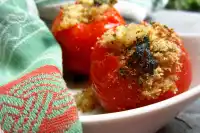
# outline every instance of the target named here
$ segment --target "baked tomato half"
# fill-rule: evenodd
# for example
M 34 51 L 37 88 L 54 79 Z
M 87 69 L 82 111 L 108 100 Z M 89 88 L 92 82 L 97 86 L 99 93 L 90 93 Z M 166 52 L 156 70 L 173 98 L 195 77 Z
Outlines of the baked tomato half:
M 126 110 L 144 106 L 170 98 L 187 90 L 191 82 L 191 67 L 190 60 L 182 42 L 175 32 L 167 27 L 158 23 L 147 24 L 144 23 L 140 24 L 131 24 L 124 26 L 119 26 L 104 33 L 104 34 L 97 43 L 91 55 L 91 79 L 94 86 L 94 91 L 102 106 L 106 111 L 113 112 Z
M 81 0 L 76 2 L 76 4 L 69 4 L 62 7 L 59 14 L 55 20 L 54 25 L 53 23 L 52 31 L 56 39 L 62 47 L 63 55 L 63 61 L 64 69 L 77 74 L 89 75 L 90 67 L 90 59 L 91 53 L 96 42 L 98 37 L 100 37 L 103 33 L 109 29 L 120 25 L 125 23 L 124 19 L 120 15 L 117 10 L 113 6 L 113 0 L 104 1 L 108 3 L 105 3 L 101 0 Z

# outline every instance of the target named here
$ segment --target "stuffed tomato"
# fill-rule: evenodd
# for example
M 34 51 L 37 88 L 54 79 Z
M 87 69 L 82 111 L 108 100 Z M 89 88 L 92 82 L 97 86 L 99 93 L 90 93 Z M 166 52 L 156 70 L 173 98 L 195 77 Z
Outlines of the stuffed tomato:
M 113 112 L 126 110 L 144 106 L 167 99 L 188 90 L 191 80 L 191 64 L 188 55 L 180 38 L 173 30 L 164 25 L 157 23 L 149 24 L 145 23 L 139 24 L 132 24 L 121 26 L 111 29 L 104 33 L 97 43 L 91 56 L 91 79 L 94 87 L 93 90 L 95 93 L 102 106 L 106 111 Z
M 103 33 L 109 29 L 120 25 L 125 23 L 124 19 L 120 15 L 117 11 L 113 6 L 116 1 L 114 0 L 106 0 L 108 1 L 100 0 L 80 0 L 75 2 L 77 4 L 69 4 L 62 7 L 59 14 L 55 20 L 54 25 L 53 23 L 52 31 L 56 39 L 62 47 L 63 55 L 63 63 L 64 69 L 77 74 L 89 75 L 90 67 L 90 59 L 91 53 L 96 42 L 98 37 L 100 37 Z

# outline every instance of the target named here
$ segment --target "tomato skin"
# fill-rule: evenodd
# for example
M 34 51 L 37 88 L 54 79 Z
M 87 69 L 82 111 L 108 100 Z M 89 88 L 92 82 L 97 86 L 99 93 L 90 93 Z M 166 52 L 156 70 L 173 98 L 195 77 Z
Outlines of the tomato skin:
M 188 55 L 183 46 L 184 45 L 181 45 L 182 53 L 180 60 L 182 61 L 179 62 L 183 63 L 183 67 L 181 68 L 181 72 L 175 73 L 178 75 L 179 79 L 176 83 L 178 90 L 179 91 L 175 94 L 171 91 L 167 91 L 167 92 L 159 96 L 158 98 L 150 100 L 141 95 L 140 89 L 141 89 L 139 85 L 131 80 L 132 79 L 126 78 L 126 79 L 119 75 L 118 71 L 120 67 L 119 60 L 117 57 L 109 54 L 109 49 L 107 48 L 102 47 L 98 44 L 97 44 L 93 51 L 92 55 L 91 56 L 92 63 L 91 64 L 91 79 L 94 85 L 94 90 L 102 106 L 106 111 L 111 112 L 123 111 L 124 110 L 131 109 L 144 106 L 164 100 L 172 97 L 183 92 L 188 90 L 192 78 L 191 67 L 190 61 Z
M 69 28 L 58 31 L 57 27 L 62 19 L 62 12 L 60 12 L 53 25 L 52 30 L 53 33 L 55 37 L 60 44 L 62 48 L 63 54 L 63 60 L 64 70 L 66 69 L 67 70 L 78 74 L 89 75 L 90 67 L 90 58 L 93 47 L 95 44 L 97 40 L 97 38 L 101 36 L 104 32 L 113 27 L 115 27 L 125 23 L 124 19 L 123 19 L 117 11 L 113 8 L 110 8 L 104 13 L 105 19 L 94 21 L 91 23 L 87 24 L 81 23 Z

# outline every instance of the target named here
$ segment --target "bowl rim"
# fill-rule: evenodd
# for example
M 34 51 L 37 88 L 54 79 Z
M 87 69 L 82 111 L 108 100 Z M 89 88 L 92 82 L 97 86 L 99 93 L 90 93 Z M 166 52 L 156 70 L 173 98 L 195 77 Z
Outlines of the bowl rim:
M 200 85 L 197 86 L 183 93 L 173 97 L 166 100 L 149 105 L 142 107 L 119 112 L 109 113 L 93 115 L 90 115 L 80 116 L 80 121 L 83 123 L 103 122 L 113 120 L 123 119 L 132 117 L 145 114 L 145 113 L 152 112 L 160 110 L 169 106 L 172 106 L 176 104 L 180 103 L 189 99 L 192 97 L 200 95 Z
M 114 120 L 123 119 L 136 116 L 145 114 L 146 113 L 160 110 L 169 106 L 172 106 L 176 104 L 180 103 L 189 99 L 192 97 L 194 97 L 200 95 L 200 85 L 198 85 L 185 92 L 173 97 L 156 103 L 142 107 L 119 112 L 109 113 L 93 115 L 89 115 L 79 116 L 81 122 L 85 124 L 88 123 L 98 122 L 102 122 Z M 183 38 L 191 38 L 196 37 L 200 39 L 200 34 L 192 33 L 179 33 L 180 37 Z

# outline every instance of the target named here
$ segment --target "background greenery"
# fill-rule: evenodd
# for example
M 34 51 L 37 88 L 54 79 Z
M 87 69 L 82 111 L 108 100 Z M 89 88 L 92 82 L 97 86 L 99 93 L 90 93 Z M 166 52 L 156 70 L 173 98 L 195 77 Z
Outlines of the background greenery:
M 169 0 L 169 2 L 166 7 L 168 9 L 185 10 L 188 11 L 200 11 L 200 0 Z

